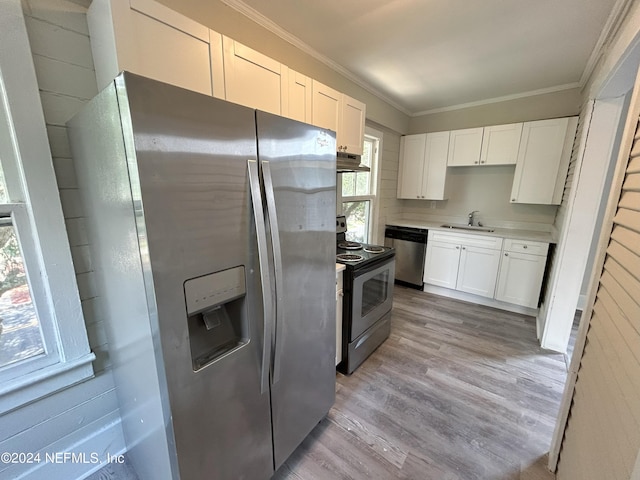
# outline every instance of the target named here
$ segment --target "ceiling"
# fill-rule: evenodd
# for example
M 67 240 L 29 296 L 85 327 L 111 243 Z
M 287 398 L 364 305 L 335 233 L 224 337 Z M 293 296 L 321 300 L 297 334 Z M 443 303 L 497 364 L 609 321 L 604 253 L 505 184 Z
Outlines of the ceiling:
M 462 105 L 487 103 L 493 99 L 512 98 L 582 86 L 590 72 L 611 23 L 608 19 L 612 11 L 620 10 L 623 0 L 291 0 L 222 0 L 244 12 L 266 17 L 291 41 L 291 35 L 329 61 L 347 70 L 351 77 L 408 113 L 413 115 L 451 109 Z

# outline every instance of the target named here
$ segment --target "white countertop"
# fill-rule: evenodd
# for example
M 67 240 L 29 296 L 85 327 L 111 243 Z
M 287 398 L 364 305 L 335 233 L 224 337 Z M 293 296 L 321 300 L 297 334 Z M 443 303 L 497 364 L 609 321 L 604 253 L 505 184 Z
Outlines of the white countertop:
M 489 236 L 523 240 L 536 241 L 548 243 L 556 243 L 556 240 L 552 232 L 544 231 L 509 228 L 503 228 L 488 226 L 484 228 L 492 228 L 494 232 L 487 232 L 475 230 L 457 229 L 442 227 L 446 222 L 432 222 L 396 219 L 392 219 L 385 224 L 389 225 L 436 230 L 466 234 Z
M 346 269 L 346 266 L 342 264 L 336 263 L 336 274 Z

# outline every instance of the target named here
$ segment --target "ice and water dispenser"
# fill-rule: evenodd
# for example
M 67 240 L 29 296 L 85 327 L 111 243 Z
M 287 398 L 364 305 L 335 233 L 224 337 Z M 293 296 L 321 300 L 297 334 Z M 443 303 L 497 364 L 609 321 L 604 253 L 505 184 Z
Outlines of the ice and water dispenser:
M 244 305 L 246 292 L 245 281 L 245 269 L 243 265 L 237 267 L 187 280 L 184 285 L 185 296 L 188 319 L 188 326 L 193 369 L 197 371 L 235 349 L 249 342 L 249 332 L 248 321 Z

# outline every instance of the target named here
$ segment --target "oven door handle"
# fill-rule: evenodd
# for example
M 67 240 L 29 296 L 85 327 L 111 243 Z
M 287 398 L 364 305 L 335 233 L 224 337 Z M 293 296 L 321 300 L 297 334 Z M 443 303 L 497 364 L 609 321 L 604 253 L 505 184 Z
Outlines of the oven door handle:
M 274 263 L 276 300 L 275 307 L 274 357 L 273 362 L 273 374 L 272 383 L 275 384 L 279 381 L 281 368 L 281 358 L 282 342 L 278 341 L 278 337 L 282 335 L 282 329 L 284 328 L 283 301 L 283 273 L 281 247 L 278 224 L 274 191 L 272 178 L 269 161 L 263 160 L 261 163 L 262 167 L 267 207 L 267 213 L 270 229 L 271 238 Z
M 263 341 L 261 371 L 261 395 L 269 391 L 269 367 L 270 363 L 272 335 L 271 328 L 273 316 L 273 303 L 271 295 L 271 284 L 269 272 L 266 231 L 266 226 L 263 213 L 262 197 L 260 188 L 258 168 L 256 160 L 248 160 L 248 174 L 256 231 L 259 262 L 262 287 L 263 313 Z

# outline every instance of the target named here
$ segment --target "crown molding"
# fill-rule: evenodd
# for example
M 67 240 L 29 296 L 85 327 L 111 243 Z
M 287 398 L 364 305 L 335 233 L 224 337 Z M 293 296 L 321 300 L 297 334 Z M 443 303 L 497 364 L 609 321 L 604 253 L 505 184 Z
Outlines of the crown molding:
M 534 96 L 552 93 L 576 88 L 580 88 L 583 86 L 578 82 L 574 82 L 572 83 L 541 89 L 504 96 L 498 97 L 472 102 L 450 106 L 432 109 L 418 112 L 411 114 L 412 117 L 416 117 L 426 115 L 451 111 L 473 107 L 513 100 Z
M 219 0 L 224 4 L 240 13 L 264 28 L 330 68 L 366 90 L 383 101 L 405 114 L 411 116 L 412 112 L 389 97 L 341 65 L 322 54 L 295 36 L 290 33 L 256 10 L 240 0 Z
M 582 75 L 579 83 L 581 88 L 585 86 L 591 77 L 598 62 L 603 55 L 618 31 L 625 18 L 626 14 L 629 10 L 634 0 L 618 0 L 615 4 L 607 19 L 599 37 L 590 55 Z

